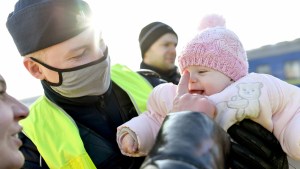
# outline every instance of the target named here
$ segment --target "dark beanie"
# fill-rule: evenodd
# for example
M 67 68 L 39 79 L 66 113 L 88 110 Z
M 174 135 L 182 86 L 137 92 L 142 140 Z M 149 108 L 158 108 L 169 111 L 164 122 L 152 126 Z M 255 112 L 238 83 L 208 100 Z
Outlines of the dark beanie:
M 152 44 L 162 36 L 167 33 L 173 33 L 178 39 L 178 37 L 174 30 L 168 25 L 161 22 L 153 22 L 144 27 L 141 31 L 139 37 L 139 42 L 142 56 L 144 59 L 144 55 L 146 51 L 150 48 Z
M 12 37 L 15 43 L 20 54 L 24 56 L 33 52 L 49 47 L 67 40 L 79 34 L 88 28 L 89 23 L 88 19 L 91 13 L 91 11 L 87 3 L 81 0 L 19 0 L 15 5 L 14 11 L 9 14 L 6 25 L 8 30 Z

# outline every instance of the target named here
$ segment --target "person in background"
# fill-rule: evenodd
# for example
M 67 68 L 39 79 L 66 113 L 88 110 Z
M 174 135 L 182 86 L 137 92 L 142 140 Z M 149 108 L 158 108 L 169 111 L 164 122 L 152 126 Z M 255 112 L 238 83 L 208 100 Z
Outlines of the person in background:
M 293 97 L 294 101 L 299 100 L 300 90 L 296 87 L 271 76 L 252 73 L 248 74 L 248 67 L 247 56 L 242 44 L 237 36 L 223 25 L 225 22 L 223 17 L 216 15 L 209 16 L 204 18 L 203 23 L 206 27 L 202 32 L 198 34 L 186 45 L 178 59 L 179 65 L 182 72 L 182 76 L 178 86 L 171 83 L 168 83 L 157 86 L 152 92 L 148 100 L 147 112 L 139 116 L 132 119 L 118 128 L 117 139 L 120 148 L 124 154 L 131 155 L 147 155 L 153 144 L 159 128 L 167 114 L 171 112 L 177 112 L 187 110 L 201 112 L 206 114 L 217 122 L 224 130 L 229 132 L 230 135 L 235 141 L 240 139 L 235 137 L 243 137 L 241 132 L 233 133 L 231 127 L 247 118 L 248 118 L 258 123 L 253 123 L 252 127 L 260 130 L 247 130 L 252 132 L 257 131 L 263 140 L 264 146 L 256 147 L 252 145 L 244 147 L 248 152 L 255 152 L 254 156 L 249 153 L 242 155 L 234 150 L 231 152 L 233 159 L 246 157 L 243 165 L 232 162 L 232 168 L 245 168 L 240 166 L 270 168 L 288 168 L 286 153 L 296 160 L 300 159 L 299 150 L 299 135 L 294 128 L 299 126 L 299 104 L 286 98 Z M 264 163 L 260 160 L 254 161 L 250 159 L 255 156 L 262 157 L 262 159 L 269 160 L 269 164 Z M 233 149 L 239 144 L 232 142 Z M 196 135 L 198 131 L 193 131 Z M 280 141 L 281 145 L 278 142 L 276 138 Z M 271 132 L 274 132 L 275 138 Z M 270 152 L 275 153 L 270 155 Z
M 20 137 L 24 144 L 20 149 L 26 158 L 23 168 L 79 168 L 131 169 L 139 168 L 144 158 L 133 158 L 122 155 L 116 142 L 116 128 L 141 112 L 145 111 L 146 103 L 149 94 L 153 88 L 145 78 L 125 66 L 118 64 L 111 66 L 109 52 L 100 32 L 91 26 L 92 12 L 88 4 L 81 0 L 18 0 L 13 10 L 8 16 L 6 25 L 23 60 L 24 66 L 32 76 L 41 81 L 44 91 L 44 95 L 37 99 L 30 107 L 30 115 L 21 122 L 23 129 Z
M 163 79 L 168 82 L 171 82 L 175 84 L 178 84 L 180 78 L 180 74 L 176 65 L 175 66 L 176 52 L 176 48 L 178 41 L 178 37 L 175 31 L 168 25 L 164 23 L 160 22 L 153 22 L 143 27 L 139 35 L 139 43 L 142 57 L 142 61 L 140 65 L 140 69 L 146 69 L 151 70 L 155 72 Z
M 19 125 L 19 121 L 27 117 L 29 112 L 26 106 L 25 106 L 13 97 L 9 95 L 6 91 L 7 87 L 4 78 L 0 75 L 0 151 L 1 149 L 0 158 L 0 169 L 18 169 L 22 167 L 24 163 L 24 157 L 22 153 L 19 149 L 23 142 L 18 138 L 18 133 L 20 133 L 23 127 Z

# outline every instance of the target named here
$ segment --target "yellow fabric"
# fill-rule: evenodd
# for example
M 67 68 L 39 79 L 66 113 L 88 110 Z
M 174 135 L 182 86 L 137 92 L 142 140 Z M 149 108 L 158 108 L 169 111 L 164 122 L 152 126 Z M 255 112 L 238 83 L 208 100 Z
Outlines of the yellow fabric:
M 78 157 L 71 159 L 70 162 L 65 165 L 66 166 L 61 167 L 61 169 L 94 169 L 96 168 L 93 163 L 91 159 L 89 157 L 87 153 L 84 154 Z
M 25 133 L 37 147 L 41 155 L 45 160 L 47 164 L 51 169 L 70 168 L 81 168 L 92 169 L 96 168 L 90 158 L 86 152 L 77 127 L 73 120 L 61 109 L 50 101 L 44 96 L 42 96 L 31 106 L 29 115 L 26 119 L 19 121 L 23 127 L 24 134 Z
M 127 67 L 123 65 L 117 64 L 112 66 L 111 71 L 111 79 L 121 87 L 128 94 L 136 109 L 138 114 L 140 114 L 146 110 L 146 108 L 147 100 L 153 88 L 152 86 L 147 80 L 137 73 L 131 70 Z
M 28 117 L 20 122 L 23 127 L 23 131 L 31 140 L 36 146 L 41 155 L 45 160 L 48 166 L 52 169 L 96 169 L 96 168 L 85 149 L 75 122 L 73 120 L 67 113 L 44 96 L 42 96 L 30 106 L 30 113 Z M 132 71 L 125 66 L 119 65 L 114 65 L 111 70 L 111 77 L 114 82 L 124 90 L 126 91 L 139 114 L 146 110 L 146 105 L 149 94 L 152 90 L 152 86 L 141 76 L 137 73 Z

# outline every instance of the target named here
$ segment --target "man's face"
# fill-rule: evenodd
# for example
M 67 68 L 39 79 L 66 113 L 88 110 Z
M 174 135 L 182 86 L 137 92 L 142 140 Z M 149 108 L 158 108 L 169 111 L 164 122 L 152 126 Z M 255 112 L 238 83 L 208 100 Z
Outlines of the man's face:
M 100 38 L 93 29 L 88 29 L 80 34 L 68 40 L 50 47 L 43 50 L 42 57 L 41 61 L 48 65 L 59 69 L 63 69 L 72 68 L 78 66 L 100 59 L 103 55 L 104 49 L 100 48 L 99 39 Z M 55 83 L 59 82 L 58 73 L 43 66 L 39 67 L 45 76 L 45 79 L 50 82 Z
M 6 91 L 6 85 L 5 81 L 0 74 L 0 147 L 1 151 L 0 158 L 0 168 L 19 168 L 23 165 L 24 161 L 24 155 L 18 150 L 22 144 L 21 140 L 17 136 L 20 131 L 21 133 L 22 127 L 18 123 L 18 121 L 28 116 L 28 111 L 27 107 L 22 104 L 13 97 L 9 95 Z
M 175 64 L 176 54 L 176 48 L 178 41 L 177 37 L 173 34 L 171 33 L 167 33 L 159 38 L 157 41 L 152 44 L 152 45 L 145 54 L 144 57 L 144 61 L 145 63 L 155 67 L 162 70 L 169 70 L 173 68 L 174 68 Z

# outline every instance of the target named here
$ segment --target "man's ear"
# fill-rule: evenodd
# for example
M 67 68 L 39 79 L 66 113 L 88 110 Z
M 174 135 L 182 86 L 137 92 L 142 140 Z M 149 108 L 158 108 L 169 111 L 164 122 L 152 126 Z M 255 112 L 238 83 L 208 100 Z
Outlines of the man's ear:
M 38 79 L 43 80 L 45 79 L 45 77 L 42 70 L 41 69 L 39 64 L 35 62 L 30 58 L 29 57 L 25 57 L 23 60 L 23 63 L 25 67 L 29 72 L 31 75 Z

